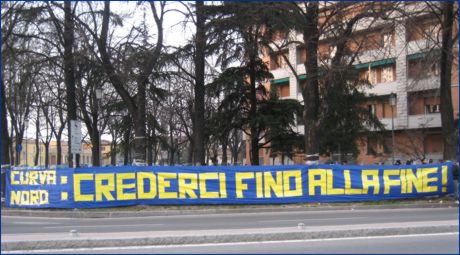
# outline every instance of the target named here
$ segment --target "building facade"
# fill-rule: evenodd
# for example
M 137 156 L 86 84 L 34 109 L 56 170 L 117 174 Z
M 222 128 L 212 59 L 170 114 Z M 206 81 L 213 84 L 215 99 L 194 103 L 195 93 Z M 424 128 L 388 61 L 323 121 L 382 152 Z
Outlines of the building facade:
M 378 21 L 371 24 L 364 22 L 359 23 L 348 46 L 353 51 L 360 47 L 353 65 L 358 70 L 360 79 L 366 79 L 372 86 L 363 90 L 369 99 L 364 107 L 378 118 L 385 127 L 385 131 L 379 131 L 379 138 L 371 137 L 361 137 L 357 142 L 359 154 L 355 161 L 360 164 L 392 163 L 393 157 L 404 162 L 409 159 L 431 159 L 435 161 L 442 159 L 443 145 L 441 130 L 440 97 L 440 58 L 441 36 L 439 19 L 431 15 L 414 16 L 399 22 Z M 276 86 L 281 98 L 303 100 L 296 77 L 288 66 L 285 57 L 295 66 L 297 74 L 305 74 L 305 49 L 291 43 L 286 49 L 263 55 L 263 59 L 267 62 L 274 79 L 270 82 L 270 86 Z M 454 111 L 454 117 L 458 122 L 458 41 L 455 41 L 451 83 L 452 100 Z M 325 63 L 335 55 L 335 50 L 328 38 L 320 38 L 318 55 L 320 65 Z M 262 164 L 280 164 L 279 158 L 269 158 L 269 150 L 263 149 L 259 154 Z M 284 33 L 283 39 L 303 41 L 303 35 L 295 31 Z M 303 135 L 304 128 L 300 120 L 294 130 Z M 300 155 L 286 163 L 305 163 Z M 396 101 L 394 105 L 389 104 L 391 94 L 396 94 Z M 249 143 L 246 145 L 246 163 L 249 164 Z M 305 75 L 300 75 L 301 82 L 305 82 Z M 455 26 L 453 32 L 454 36 L 458 30 Z M 394 130 L 394 146 L 391 131 Z M 415 3 L 419 8 L 424 3 Z
M 37 150 L 36 141 L 35 139 L 24 139 L 22 143 L 22 147 L 20 161 L 20 166 L 36 166 L 35 161 L 36 154 Z M 83 142 L 80 157 L 80 162 L 81 166 L 92 166 L 92 159 L 91 144 L 87 142 Z M 110 142 L 103 140 L 101 142 L 102 166 L 106 165 L 110 165 Z M 57 164 L 57 145 L 56 141 L 51 141 L 49 147 L 49 165 L 52 166 Z M 45 166 L 46 157 L 46 152 L 45 145 L 40 141 L 38 148 L 38 159 L 37 166 Z M 62 165 L 68 165 L 68 147 L 67 142 L 63 141 L 61 145 L 62 155 Z

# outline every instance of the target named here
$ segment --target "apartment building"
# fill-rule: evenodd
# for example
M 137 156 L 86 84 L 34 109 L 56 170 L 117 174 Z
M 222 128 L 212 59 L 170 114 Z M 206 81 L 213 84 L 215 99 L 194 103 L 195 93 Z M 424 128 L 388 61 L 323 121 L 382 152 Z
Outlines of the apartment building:
M 437 160 L 442 159 L 443 145 L 441 130 L 440 99 L 440 55 L 441 37 L 439 19 L 430 15 L 422 15 L 394 23 L 383 21 L 376 22 L 371 25 L 365 22 L 359 25 L 353 35 L 354 40 L 348 46 L 353 51 L 360 47 L 353 65 L 359 72 L 360 79 L 366 79 L 373 86 L 364 90 L 369 99 L 365 107 L 380 120 L 385 127 L 386 131 L 379 131 L 379 138 L 362 137 L 357 141 L 359 152 L 356 162 L 360 164 L 391 163 L 394 154 L 394 158 L 402 160 L 423 158 Z M 303 101 L 300 88 L 296 78 L 288 66 L 283 56 L 288 57 L 290 64 L 294 62 L 297 74 L 305 74 L 304 60 L 305 54 L 304 49 L 291 43 L 288 48 L 280 51 L 264 55 L 263 59 L 269 63 L 270 70 L 274 77 L 269 86 L 276 86 L 281 98 L 288 98 Z M 458 40 L 454 47 L 454 59 L 452 73 L 452 98 L 454 109 L 454 116 L 458 121 Z M 320 42 L 318 55 L 320 64 L 325 64 L 335 53 L 335 49 L 327 38 L 320 38 Z M 270 158 L 270 150 L 263 149 L 258 153 L 262 164 L 278 164 L 280 159 Z M 304 37 L 299 33 L 293 31 L 278 35 L 281 39 L 286 36 L 301 41 Z M 299 133 L 304 133 L 304 128 L 300 119 L 295 129 Z M 305 163 L 300 155 L 287 163 Z M 396 96 L 395 105 L 390 105 L 390 99 L 391 94 Z M 249 162 L 249 147 L 247 143 L 246 150 L 246 162 Z M 300 75 L 300 81 L 305 83 L 306 75 Z M 392 130 L 394 130 L 394 148 L 392 137 Z M 454 27 L 454 35 L 459 30 Z

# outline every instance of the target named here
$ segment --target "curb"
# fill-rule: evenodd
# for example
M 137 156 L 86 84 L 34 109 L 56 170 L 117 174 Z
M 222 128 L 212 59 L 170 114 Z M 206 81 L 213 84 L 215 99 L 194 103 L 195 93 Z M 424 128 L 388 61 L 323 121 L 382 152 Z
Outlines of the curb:
M 81 211 L 77 210 L 61 211 L 49 211 L 29 209 L 1 209 L 1 216 L 46 217 L 83 218 L 110 218 L 133 217 L 164 216 L 186 215 L 207 214 L 245 213 L 258 212 L 309 211 L 329 211 L 352 210 L 391 209 L 403 209 L 426 208 L 446 208 L 459 207 L 459 205 L 454 202 L 447 202 L 445 203 L 434 203 L 412 204 L 380 205 L 368 205 L 346 206 L 319 206 L 311 207 L 301 206 L 267 207 L 234 208 L 235 209 L 226 208 L 204 209 L 185 209 L 187 210 L 176 209 L 152 211 L 119 211 L 101 212 Z
M 1 242 L 1 251 L 14 251 L 29 250 L 52 249 L 79 248 L 113 247 L 132 246 L 161 245 L 198 244 L 207 243 L 220 243 L 243 242 L 271 241 L 294 240 L 318 239 L 327 238 L 341 238 L 350 237 L 373 236 L 402 235 L 429 233 L 435 233 L 458 232 L 458 225 L 447 225 L 443 226 L 424 226 L 404 227 L 382 228 L 379 229 L 371 228 L 344 230 L 309 231 L 301 230 L 281 233 L 277 232 L 262 233 L 232 234 L 215 235 L 185 236 L 156 237 L 113 239 L 86 239 L 64 240 L 30 241 L 6 242 Z

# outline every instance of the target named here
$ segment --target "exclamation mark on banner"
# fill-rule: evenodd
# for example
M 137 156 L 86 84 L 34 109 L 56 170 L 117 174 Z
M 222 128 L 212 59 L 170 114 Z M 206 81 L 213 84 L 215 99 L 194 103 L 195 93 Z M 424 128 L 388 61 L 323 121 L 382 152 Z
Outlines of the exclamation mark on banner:
M 447 166 L 442 166 L 442 192 L 447 192 L 447 179 L 448 181 L 447 174 Z

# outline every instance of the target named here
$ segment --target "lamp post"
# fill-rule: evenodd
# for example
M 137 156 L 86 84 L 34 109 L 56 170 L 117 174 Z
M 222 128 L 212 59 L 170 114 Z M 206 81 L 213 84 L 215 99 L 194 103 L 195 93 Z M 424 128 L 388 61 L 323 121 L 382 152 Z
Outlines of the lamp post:
M 391 107 L 391 118 L 392 136 L 392 163 L 394 166 L 395 160 L 395 144 L 394 127 L 394 107 L 396 104 L 396 95 L 395 93 L 391 93 L 389 99 L 389 103 Z
M 26 150 L 25 163 L 27 166 L 28 168 L 28 149 L 27 151 L 28 144 L 27 131 L 29 123 L 29 121 L 27 120 L 24 121 L 25 129 L 25 142 Z
M 102 98 L 102 89 L 98 87 L 98 88 L 95 89 L 96 99 L 97 102 L 96 103 L 97 110 L 99 113 L 100 107 L 100 102 Z M 101 138 L 102 134 L 99 134 L 99 163 L 101 167 L 102 165 L 102 143 Z M 96 129 L 97 127 L 97 122 L 96 124 Z

